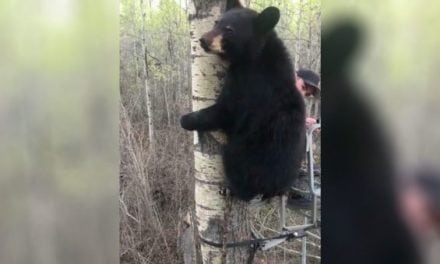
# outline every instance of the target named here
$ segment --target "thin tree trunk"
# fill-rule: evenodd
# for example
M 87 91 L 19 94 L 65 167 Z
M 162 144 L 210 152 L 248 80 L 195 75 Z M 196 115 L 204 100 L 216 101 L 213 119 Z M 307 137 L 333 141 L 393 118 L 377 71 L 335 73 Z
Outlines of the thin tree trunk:
M 146 7 L 144 3 L 144 0 L 140 0 L 141 7 L 142 11 L 142 33 L 141 31 L 142 38 L 141 42 L 143 57 L 142 62 L 143 60 L 143 67 L 142 72 L 144 84 L 145 96 L 145 101 L 147 109 L 148 136 L 149 138 L 149 147 L 152 148 L 154 147 L 154 138 L 153 115 L 151 97 L 151 90 L 148 83 L 147 60 L 146 31 L 145 27 L 146 19 Z
M 148 127 L 149 144 L 150 148 L 153 148 L 154 146 L 154 136 L 153 117 L 152 105 L 151 101 L 150 90 L 148 83 L 147 77 L 145 75 L 144 83 L 144 87 L 146 94 L 146 100 L 148 119 L 147 117 Z
M 296 53 L 295 60 L 295 70 L 299 70 L 300 69 L 301 57 L 301 26 L 303 7 L 303 0 L 300 0 L 299 2 L 297 24 L 296 42 L 295 55 Z
M 320 28 L 321 22 L 321 11 L 318 11 L 316 17 L 316 22 L 318 26 L 315 31 L 316 31 L 317 36 L 316 39 L 317 40 L 316 43 L 321 43 L 321 32 Z M 316 62 L 314 70 L 319 73 L 321 72 L 321 55 L 320 57 L 321 52 L 321 48 L 320 45 L 316 52 L 317 56 Z
M 313 44 L 312 28 L 313 22 L 311 18 L 308 22 L 308 41 L 307 58 L 307 64 L 309 69 L 312 69 L 312 56 L 311 58 L 312 52 L 312 42 Z
M 225 184 L 221 153 L 221 146 L 225 141 L 224 134 L 217 132 L 209 132 L 211 133 L 195 134 L 194 139 L 195 148 L 194 152 L 195 158 L 195 205 L 196 219 L 201 253 L 203 263 L 215 264 L 220 263 L 246 263 L 250 256 L 250 251 L 247 247 L 227 249 L 211 246 L 205 241 L 221 244 L 250 239 L 250 229 L 247 223 L 247 204 L 232 200 L 224 194 Z M 191 32 L 192 81 L 193 111 L 199 110 L 213 104 L 219 93 L 226 66 L 215 56 L 206 54 L 201 48 L 198 40 L 202 34 L 210 30 L 225 8 L 227 0 L 193 0 L 191 11 Z

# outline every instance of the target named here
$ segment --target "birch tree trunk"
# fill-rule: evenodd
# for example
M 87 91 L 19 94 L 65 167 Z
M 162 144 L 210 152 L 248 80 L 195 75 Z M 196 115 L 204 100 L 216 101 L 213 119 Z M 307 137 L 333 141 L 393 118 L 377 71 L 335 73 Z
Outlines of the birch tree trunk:
M 140 0 L 141 7 L 142 11 L 142 25 L 141 34 L 142 38 L 141 43 L 141 48 L 143 56 L 142 61 L 142 67 L 143 67 L 142 71 L 144 86 L 145 97 L 145 101 L 147 109 L 148 136 L 149 138 L 149 147 L 152 148 L 154 147 L 154 134 L 153 119 L 153 115 L 151 97 L 151 92 L 150 88 L 148 84 L 147 60 L 146 31 L 145 27 L 146 19 L 146 8 L 144 0 Z
M 321 55 L 320 57 L 321 52 L 321 48 L 319 45 L 319 49 L 315 52 L 317 58 L 316 61 L 314 69 L 315 72 L 320 73 L 321 71 Z M 321 41 L 321 33 L 320 26 L 319 26 L 318 26 L 316 31 L 317 37 L 317 42 L 320 43 Z M 318 11 L 316 15 L 316 20 L 318 24 L 319 25 L 321 24 L 321 11 Z
M 312 19 L 310 19 L 308 23 L 308 37 L 307 54 L 307 65 L 308 69 L 312 69 L 312 46 L 313 41 L 312 30 Z
M 303 9 L 303 0 L 300 0 L 299 3 L 297 23 L 296 22 L 297 26 L 296 41 L 295 60 L 295 66 L 294 64 L 295 70 L 300 70 L 301 58 L 301 25 Z
M 214 264 L 219 263 L 246 263 L 251 255 L 248 247 L 226 249 L 209 245 L 209 243 L 223 244 L 250 239 L 250 229 L 247 223 L 247 204 L 232 199 L 225 194 L 225 182 L 221 154 L 221 145 L 225 143 L 225 136 L 219 132 L 211 132 L 200 134 L 194 134 L 195 177 L 195 201 L 196 221 L 203 263 Z M 220 91 L 225 72 L 226 65 L 215 56 L 208 54 L 201 49 L 198 39 L 213 27 L 215 20 L 219 19 L 226 6 L 226 0 L 193 0 L 190 12 L 190 22 L 192 68 L 192 82 L 193 112 L 213 104 Z

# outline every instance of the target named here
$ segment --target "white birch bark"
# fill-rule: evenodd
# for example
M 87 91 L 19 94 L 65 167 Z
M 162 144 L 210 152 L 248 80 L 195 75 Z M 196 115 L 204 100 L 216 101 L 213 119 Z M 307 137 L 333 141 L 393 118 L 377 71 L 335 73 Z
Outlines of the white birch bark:
M 211 132 L 201 134 L 195 133 L 194 137 L 195 175 L 195 201 L 196 221 L 200 245 L 201 254 L 203 263 L 215 264 L 220 263 L 245 263 L 249 257 L 249 252 L 248 248 L 225 249 L 208 245 L 205 241 L 217 243 L 224 243 L 237 242 L 232 239 L 244 240 L 250 238 L 250 232 L 247 223 L 247 209 L 246 204 L 232 200 L 224 194 L 225 184 L 221 153 L 221 146 L 225 141 L 224 135 L 219 132 Z M 214 104 L 221 88 L 222 80 L 225 75 L 226 65 L 215 56 L 207 54 L 200 46 L 199 39 L 202 35 L 212 29 L 215 21 L 219 19 L 226 5 L 226 0 L 193 0 L 190 12 L 191 27 L 190 31 L 191 35 L 192 79 L 193 112 Z

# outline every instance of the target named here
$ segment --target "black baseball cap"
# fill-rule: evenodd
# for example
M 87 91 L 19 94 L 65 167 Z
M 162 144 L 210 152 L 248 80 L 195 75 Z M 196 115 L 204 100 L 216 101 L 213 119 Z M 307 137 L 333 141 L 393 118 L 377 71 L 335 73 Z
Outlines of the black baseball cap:
M 320 85 L 319 87 L 320 79 L 320 78 L 318 74 L 311 70 L 303 69 L 301 69 L 296 72 L 298 77 L 304 80 L 304 83 L 317 89 L 320 90 Z

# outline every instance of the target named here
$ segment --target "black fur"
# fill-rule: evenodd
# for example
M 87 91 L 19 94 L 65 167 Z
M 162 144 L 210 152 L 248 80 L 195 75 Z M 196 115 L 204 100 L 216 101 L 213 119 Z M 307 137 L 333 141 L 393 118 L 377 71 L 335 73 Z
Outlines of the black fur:
M 240 199 L 247 201 L 260 194 L 265 198 L 276 196 L 288 190 L 297 174 L 303 154 L 305 139 L 305 114 L 303 98 L 294 87 L 294 70 L 285 46 L 272 29 L 279 20 L 279 10 L 272 7 L 262 12 L 263 16 L 259 16 L 255 11 L 244 8 L 234 8 L 227 12 L 208 35 L 219 31 L 223 38 L 222 45 L 224 53 L 219 55 L 230 62 L 224 86 L 215 105 L 183 116 L 181 122 L 182 127 L 188 130 L 204 131 L 221 129 L 226 133 L 228 142 L 224 147 L 223 159 L 225 171 L 231 193 Z M 207 43 L 204 48 L 209 52 Z

